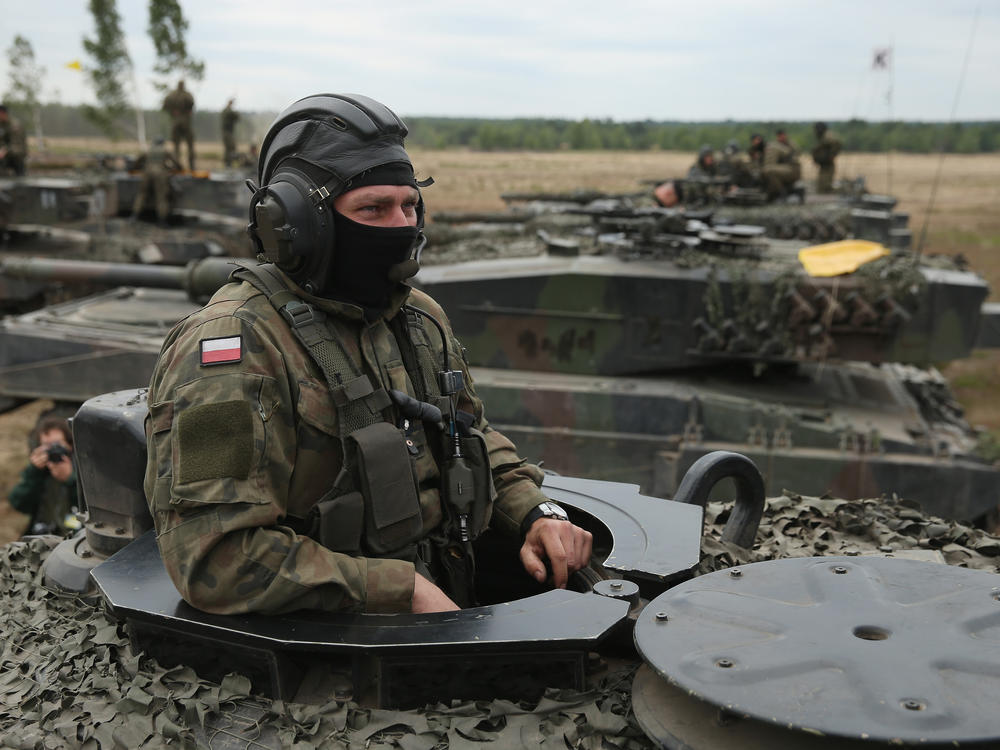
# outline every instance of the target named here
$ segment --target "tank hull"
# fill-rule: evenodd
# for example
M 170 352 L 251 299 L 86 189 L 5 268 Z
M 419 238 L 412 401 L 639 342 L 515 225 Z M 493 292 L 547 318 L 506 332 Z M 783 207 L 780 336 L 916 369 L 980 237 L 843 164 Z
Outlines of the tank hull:
M 557 472 L 606 480 L 637 482 L 648 495 L 672 497 L 686 469 L 701 456 L 716 450 L 738 451 L 751 458 L 761 469 L 769 498 L 788 491 L 853 499 L 891 494 L 919 503 L 926 512 L 970 521 L 995 508 L 1000 498 L 1000 471 L 974 456 L 975 442 L 928 403 L 920 404 L 905 377 L 915 371 L 856 364 L 802 370 L 761 383 L 748 373 L 731 375 L 707 372 L 664 378 L 593 377 L 475 368 L 476 390 L 487 405 L 490 423 L 513 440 L 523 455 Z

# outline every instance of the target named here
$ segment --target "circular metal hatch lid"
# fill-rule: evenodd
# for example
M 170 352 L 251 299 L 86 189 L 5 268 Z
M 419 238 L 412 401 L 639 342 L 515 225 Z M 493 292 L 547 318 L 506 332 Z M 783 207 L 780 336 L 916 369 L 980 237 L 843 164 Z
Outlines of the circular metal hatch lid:
M 734 714 L 793 729 L 828 735 L 900 743 L 976 742 L 1000 737 L 1000 578 L 996 574 L 909 560 L 872 557 L 830 557 L 774 560 L 716 572 L 680 584 L 653 600 L 640 615 L 634 632 L 637 646 L 644 659 L 657 673 L 690 694 Z

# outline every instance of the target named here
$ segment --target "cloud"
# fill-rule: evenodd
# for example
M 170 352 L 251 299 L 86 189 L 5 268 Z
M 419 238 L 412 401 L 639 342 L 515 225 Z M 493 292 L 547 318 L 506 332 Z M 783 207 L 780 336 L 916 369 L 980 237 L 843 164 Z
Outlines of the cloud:
M 813 0 L 703 0 L 697 3 L 665 3 L 654 0 L 575 0 L 510 0 L 498 5 L 481 5 L 451 0 L 384 0 L 371 4 L 285 0 L 279 6 L 260 0 L 216 0 L 210 3 L 184 3 L 190 23 L 188 47 L 206 62 L 206 81 L 192 85 L 200 107 L 218 108 L 235 92 L 242 108 L 277 109 L 300 96 L 319 91 L 356 91 L 382 98 L 401 113 L 482 116 L 610 117 L 619 120 L 744 118 L 749 119 L 887 117 L 889 108 L 879 105 L 890 82 L 868 70 L 873 47 L 894 45 L 893 117 L 945 119 L 949 114 L 973 20 L 974 0 L 943 3 L 926 0 L 840 0 L 835 4 Z M 93 25 L 79 0 L 47 0 L 44 4 L 24 5 L 5 17 L 8 29 L 29 36 L 49 74 L 46 92 L 58 88 L 64 101 L 79 102 L 92 98 L 85 78 L 61 66 L 70 59 L 83 56 L 80 39 Z M 993 72 L 1000 66 L 1000 4 L 989 4 L 981 14 L 959 115 L 968 118 L 1000 118 L 1000 82 Z M 146 36 L 144 3 L 120 3 L 142 102 L 149 106 L 159 98 L 149 81 L 154 52 Z

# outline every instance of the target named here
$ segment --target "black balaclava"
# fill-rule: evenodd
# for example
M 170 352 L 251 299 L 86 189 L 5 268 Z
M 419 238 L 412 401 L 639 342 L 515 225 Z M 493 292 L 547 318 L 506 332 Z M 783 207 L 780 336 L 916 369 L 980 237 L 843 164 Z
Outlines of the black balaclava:
M 352 221 L 332 210 L 335 197 L 360 187 L 375 185 L 404 185 L 418 188 L 431 182 L 417 183 L 403 143 L 407 127 L 392 111 L 378 102 L 362 95 L 320 94 L 300 100 L 279 114 L 263 140 L 257 172 L 262 187 L 253 199 L 260 203 L 270 195 L 285 208 L 281 216 L 298 231 L 282 233 L 282 256 L 275 261 L 285 273 L 308 293 L 321 297 L 346 301 L 363 307 L 369 319 L 384 310 L 399 283 L 417 273 L 424 215 L 422 199 L 417 202 L 417 227 L 373 227 Z
M 416 226 L 378 227 L 356 222 L 333 210 L 334 244 L 323 285 L 323 295 L 362 306 L 369 318 L 385 309 L 392 293 L 400 282 L 414 275 L 419 268 L 415 253 L 421 232 Z M 344 192 L 372 185 L 399 185 L 416 187 L 411 169 L 398 165 L 389 165 L 369 170 L 352 181 Z

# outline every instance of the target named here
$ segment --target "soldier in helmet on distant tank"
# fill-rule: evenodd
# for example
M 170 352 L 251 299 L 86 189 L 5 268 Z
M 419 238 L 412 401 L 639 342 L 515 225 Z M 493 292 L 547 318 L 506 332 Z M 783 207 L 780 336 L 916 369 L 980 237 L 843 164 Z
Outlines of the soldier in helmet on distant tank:
M 690 167 L 687 175 L 688 179 L 708 178 L 715 177 L 717 173 L 717 167 L 714 150 L 708 145 L 704 145 L 700 148 L 695 164 Z
M 811 152 L 813 160 L 818 167 L 817 188 L 818 193 L 832 193 L 835 174 L 835 158 L 840 152 L 842 146 L 840 138 L 833 131 L 829 130 L 826 122 L 817 122 L 814 126 L 814 131 L 817 141 Z
M 189 169 L 194 172 L 195 166 L 194 137 L 192 125 L 192 116 L 194 104 L 193 96 L 185 88 L 184 80 L 180 80 L 176 89 L 170 92 L 163 101 L 162 109 L 169 114 L 171 121 L 171 138 L 174 144 L 174 157 L 180 163 L 180 146 L 182 139 L 187 145 Z
M 386 106 L 361 95 L 320 94 L 294 102 L 272 124 L 261 145 L 257 189 L 250 200 L 248 230 L 264 264 L 244 263 L 203 309 L 186 318 L 167 335 L 150 383 L 146 427 L 149 451 L 144 485 L 165 567 L 185 601 L 210 613 L 281 612 L 302 609 L 355 612 L 426 612 L 451 610 L 476 603 L 482 576 L 543 587 L 551 565 L 552 584 L 565 587 L 569 574 L 589 564 L 592 539 L 541 492 L 542 471 L 519 457 L 513 444 L 488 424 L 458 341 L 443 310 L 433 299 L 403 282 L 418 271 L 425 203 L 405 146 L 406 125 Z
M 165 145 L 165 137 L 156 137 L 148 152 L 137 160 L 136 166 L 143 169 L 143 176 L 133 205 L 132 218 L 137 220 L 145 208 L 147 197 L 151 191 L 154 197 L 157 219 L 161 225 L 166 224 L 170 211 L 170 172 L 182 170 L 181 165 L 168 151 Z

